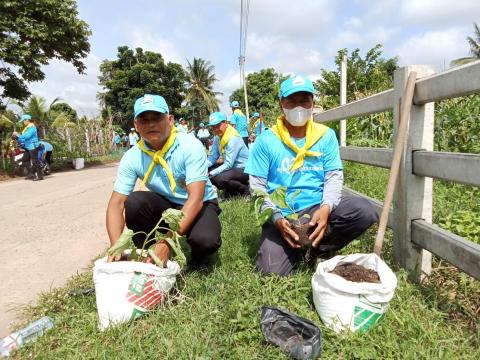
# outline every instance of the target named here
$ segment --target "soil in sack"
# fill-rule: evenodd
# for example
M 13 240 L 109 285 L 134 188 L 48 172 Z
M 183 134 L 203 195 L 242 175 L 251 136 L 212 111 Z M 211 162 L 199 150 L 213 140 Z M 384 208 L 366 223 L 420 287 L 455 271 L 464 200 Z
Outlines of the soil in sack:
M 380 279 L 378 273 L 375 271 L 353 263 L 343 262 L 336 265 L 336 266 L 330 273 L 336 274 L 349 281 L 355 282 L 359 282 L 380 283 Z

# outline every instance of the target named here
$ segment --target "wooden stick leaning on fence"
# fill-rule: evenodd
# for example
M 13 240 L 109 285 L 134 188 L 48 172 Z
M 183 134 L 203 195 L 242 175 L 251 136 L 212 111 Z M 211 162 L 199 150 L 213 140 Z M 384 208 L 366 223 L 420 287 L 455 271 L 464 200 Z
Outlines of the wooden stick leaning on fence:
M 388 182 L 386 195 L 384 201 L 378 229 L 374 246 L 374 253 L 379 256 L 382 249 L 389 213 L 393 198 L 396 183 L 398 176 L 402 154 L 405 146 L 406 138 L 410 116 L 410 111 L 412 105 L 417 73 L 415 72 L 411 72 L 408 78 L 404 95 L 402 101 L 399 119 L 399 128 L 395 142 L 393 151 L 393 155 Z

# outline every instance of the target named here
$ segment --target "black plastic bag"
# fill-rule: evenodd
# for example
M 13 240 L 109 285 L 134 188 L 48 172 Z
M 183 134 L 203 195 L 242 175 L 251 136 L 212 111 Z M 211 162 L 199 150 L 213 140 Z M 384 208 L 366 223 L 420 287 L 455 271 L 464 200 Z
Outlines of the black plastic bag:
M 286 311 L 274 307 L 264 306 L 262 309 L 260 325 L 267 341 L 280 347 L 285 352 L 296 359 L 303 360 L 315 359 L 321 356 L 321 348 L 322 344 L 321 331 L 315 324 L 308 320 Z

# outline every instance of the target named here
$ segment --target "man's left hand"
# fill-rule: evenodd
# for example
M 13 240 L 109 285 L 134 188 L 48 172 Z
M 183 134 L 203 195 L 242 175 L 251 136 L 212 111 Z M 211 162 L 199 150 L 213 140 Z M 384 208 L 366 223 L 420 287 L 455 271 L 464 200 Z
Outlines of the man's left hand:
M 322 205 L 319 209 L 315 211 L 312 217 L 310 222 L 310 226 L 316 226 L 309 238 L 312 242 L 312 247 L 317 247 L 323 238 L 325 231 L 327 227 L 330 210 L 330 205 Z

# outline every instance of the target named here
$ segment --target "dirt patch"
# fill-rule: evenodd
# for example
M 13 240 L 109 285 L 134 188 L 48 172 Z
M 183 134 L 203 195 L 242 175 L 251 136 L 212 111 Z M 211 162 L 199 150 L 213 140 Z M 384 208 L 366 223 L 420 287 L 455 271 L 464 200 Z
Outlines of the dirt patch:
M 308 222 L 304 224 L 299 224 L 295 222 L 291 222 L 291 225 L 293 230 L 299 237 L 298 243 L 303 247 L 310 247 L 312 243 L 310 239 L 309 240 L 309 236 L 312 232 L 313 228 L 312 229 Z
M 355 282 L 359 282 L 380 283 L 380 279 L 378 273 L 375 271 L 353 263 L 339 263 L 330 273 L 338 275 L 349 281 Z

